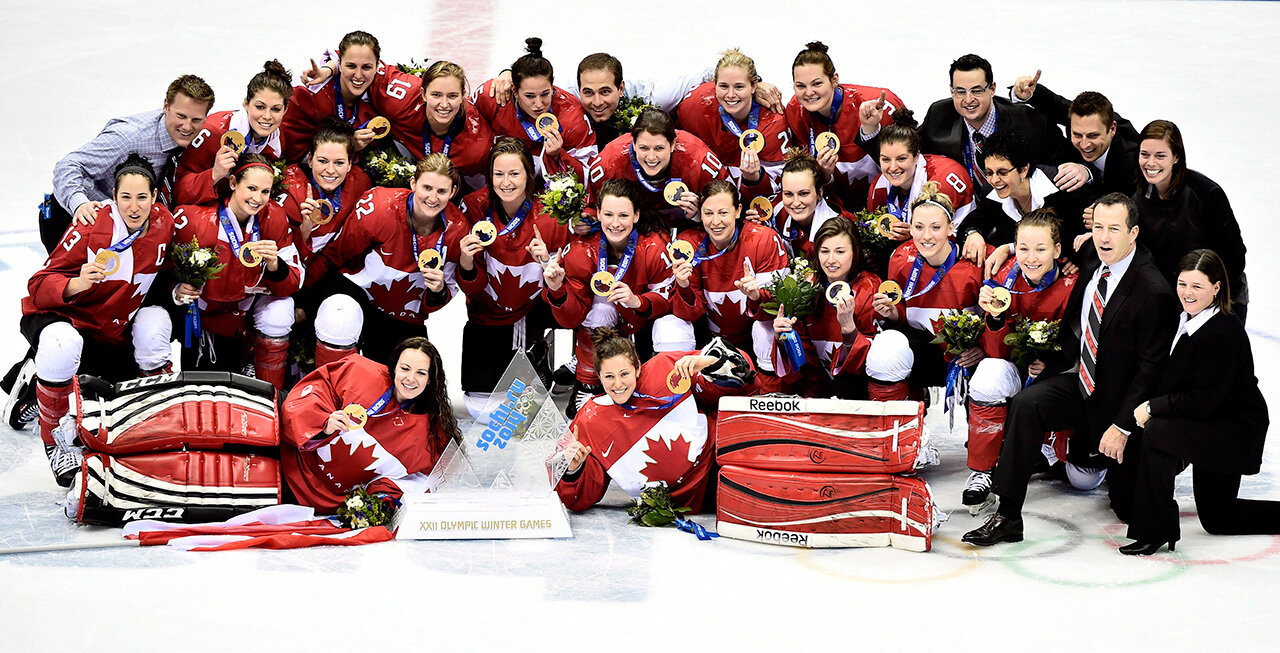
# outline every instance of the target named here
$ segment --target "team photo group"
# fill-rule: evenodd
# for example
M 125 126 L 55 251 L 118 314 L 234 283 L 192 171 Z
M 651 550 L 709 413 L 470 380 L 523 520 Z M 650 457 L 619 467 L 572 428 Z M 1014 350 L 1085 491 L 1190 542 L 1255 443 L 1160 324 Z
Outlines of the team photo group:
M 8 425 L 38 430 L 54 479 L 80 502 L 111 483 L 153 486 L 175 462 L 161 453 L 115 464 L 95 452 L 128 453 L 129 431 L 182 443 L 183 464 L 192 464 L 186 442 L 216 439 L 218 452 L 200 465 L 268 446 L 283 483 L 255 500 L 242 486 L 221 491 L 243 509 L 288 502 L 333 515 L 357 492 L 393 511 L 406 495 L 430 492 L 440 456 L 463 437 L 459 418 L 486 422 L 504 397 L 498 386 L 512 360 L 525 356 L 545 386 L 568 398 L 557 494 L 570 511 L 589 510 L 614 483 L 634 499 L 649 487 L 664 487 L 672 507 L 712 513 L 717 510 L 717 418 L 722 399 L 763 395 L 835 398 L 861 412 L 878 402 L 942 402 L 950 420 L 968 419 L 962 503 L 985 516 L 961 540 L 976 547 L 1023 541 L 1023 507 L 1031 483 L 1059 483 L 1106 498 L 1131 540 L 1120 553 L 1149 556 L 1181 539 L 1175 478 L 1190 465 L 1198 519 L 1208 534 L 1280 534 L 1280 501 L 1239 499 L 1242 477 L 1259 473 L 1269 420 L 1245 327 L 1249 297 L 1242 232 L 1222 187 L 1189 164 L 1177 124 L 1122 118 L 1101 89 L 1047 88 L 1051 70 L 1019 70 L 1013 86 L 997 86 L 989 61 L 973 53 L 937 63 L 938 96 L 909 105 L 892 90 L 843 77 L 823 42 L 807 43 L 794 57 L 787 80 L 762 80 L 749 53 L 739 50 L 660 79 L 627 79 L 620 58 L 602 52 L 552 67 L 537 37 L 502 71 L 471 71 L 447 60 L 385 62 L 376 36 L 355 30 L 304 62 L 268 61 L 240 88 L 214 90 L 197 74 L 182 74 L 136 114 L 117 118 L 57 163 L 38 220 L 48 260 L 29 280 L 19 327 L 30 349 L 4 376 Z M 462 397 L 449 397 L 439 343 L 460 343 Z M 241 408 L 258 402 L 273 415 L 269 434 L 258 434 Z M 466 303 L 461 330 L 430 318 L 453 300 Z M 226 400 L 191 409 L 209 383 L 223 383 Z M 143 401 L 112 395 L 149 379 L 158 383 Z M 573 351 L 553 360 L 556 331 L 567 330 Z

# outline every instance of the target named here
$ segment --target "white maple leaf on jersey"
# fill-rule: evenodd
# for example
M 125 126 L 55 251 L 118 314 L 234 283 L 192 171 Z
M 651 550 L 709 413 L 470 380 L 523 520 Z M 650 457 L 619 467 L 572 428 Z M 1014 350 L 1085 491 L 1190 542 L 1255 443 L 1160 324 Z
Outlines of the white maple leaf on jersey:
M 328 443 L 316 449 L 316 453 L 322 464 L 332 462 L 337 458 L 349 458 L 356 454 L 358 449 L 364 449 L 371 462 L 364 467 L 364 471 L 371 471 L 379 476 L 394 478 L 404 476 L 408 473 L 403 463 L 387 450 L 362 428 L 343 432 Z
M 346 274 L 345 276 L 368 293 L 370 288 L 376 284 L 390 291 L 398 282 L 403 286 L 407 285 L 413 290 L 409 294 L 410 300 L 404 303 L 405 310 L 417 313 L 421 307 L 421 298 L 426 285 L 421 272 L 408 273 L 386 265 L 377 251 L 371 251 L 365 256 L 363 269 L 353 274 Z M 370 300 L 374 299 L 370 293 Z
M 819 357 L 824 362 L 830 362 L 834 355 L 843 342 L 837 341 L 813 340 L 812 342 Z
M 531 293 L 523 297 L 526 301 L 541 292 L 543 279 L 543 269 L 540 264 L 533 262 L 518 266 L 509 266 L 494 258 L 486 252 L 485 257 L 486 274 L 489 279 L 484 291 L 497 303 L 502 304 L 495 288 L 498 284 L 509 285 L 508 278 L 518 283 L 518 288 L 531 287 Z
M 732 304 L 737 306 L 740 314 L 745 314 L 747 309 L 747 298 L 745 294 L 739 290 L 735 289 L 727 292 L 713 291 L 703 290 L 705 299 L 706 297 L 707 306 L 718 315 L 724 315 L 723 307 Z
M 133 279 L 135 286 L 133 297 L 144 295 L 149 291 L 158 273 L 140 273 L 133 275 Z

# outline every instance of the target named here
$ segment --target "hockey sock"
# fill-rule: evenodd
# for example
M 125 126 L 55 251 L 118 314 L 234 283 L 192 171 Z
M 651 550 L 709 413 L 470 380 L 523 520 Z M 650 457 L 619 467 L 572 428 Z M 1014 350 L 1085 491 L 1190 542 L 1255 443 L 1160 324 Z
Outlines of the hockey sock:
M 356 353 L 356 348 L 354 345 L 343 347 L 333 345 L 317 340 L 315 350 L 315 364 L 317 368 L 329 363 L 341 360 L 350 355 Z
M 990 404 L 970 399 L 968 409 L 968 425 L 967 464 L 970 469 L 978 471 L 991 471 L 998 461 L 1003 440 L 1007 408 L 1006 403 Z
M 879 401 L 907 400 L 909 397 L 909 387 L 907 381 L 886 382 L 882 382 L 871 379 L 868 383 L 868 392 L 870 400 Z
M 38 418 L 42 442 L 48 446 L 56 444 L 52 434 L 59 421 L 69 411 L 69 396 L 73 390 L 71 381 L 55 384 L 36 378 L 36 394 L 39 411 Z
M 254 339 L 253 358 L 256 377 L 271 384 L 278 390 L 283 390 L 285 371 L 285 365 L 288 353 L 289 338 L 272 338 L 258 333 Z

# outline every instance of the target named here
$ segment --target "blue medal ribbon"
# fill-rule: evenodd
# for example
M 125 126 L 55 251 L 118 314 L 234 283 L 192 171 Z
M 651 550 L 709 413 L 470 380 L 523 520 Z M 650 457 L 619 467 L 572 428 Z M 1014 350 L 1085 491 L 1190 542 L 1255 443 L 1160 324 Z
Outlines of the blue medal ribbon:
M 798 370 L 806 364 L 807 358 L 804 349 L 796 332 L 793 330 L 778 334 L 777 339 L 782 349 L 783 354 L 793 370 Z
M 406 200 L 406 219 L 410 234 L 413 257 L 415 268 L 417 268 L 420 254 L 420 247 L 417 234 L 412 222 L 414 193 L 410 193 Z M 447 250 L 445 244 L 445 235 L 448 227 L 446 211 L 442 210 L 440 214 L 441 230 L 439 238 L 433 247 L 440 255 L 443 261 Z M 416 273 L 423 274 L 419 268 Z M 424 286 L 424 293 L 427 291 Z
M 244 241 L 241 240 L 240 231 L 236 226 L 225 203 L 219 209 L 219 219 L 223 232 L 227 237 L 232 249 L 232 256 L 239 259 L 239 251 Z M 253 242 L 259 240 L 259 227 L 257 215 L 250 217 L 246 225 L 247 230 L 248 242 Z
M 950 242 L 951 250 L 946 261 L 935 273 L 926 287 L 918 292 L 913 292 L 919 280 L 922 268 L 926 261 L 923 255 L 917 254 L 904 293 L 903 302 L 924 295 L 930 291 L 944 278 L 946 274 L 957 261 L 959 248 L 955 243 Z
M 451 151 L 451 147 L 454 137 L 461 132 L 461 127 L 459 123 L 465 121 L 465 113 L 464 109 L 460 107 L 458 115 L 454 120 L 445 136 L 442 137 L 443 143 L 441 151 L 446 157 L 450 155 Z M 433 135 L 430 126 L 429 119 L 424 118 L 424 126 L 422 135 L 423 149 L 423 157 L 428 156 L 433 153 L 431 139 Z
M 335 216 L 341 211 L 341 202 L 342 188 L 345 183 L 339 185 L 332 195 L 325 192 L 315 181 L 313 171 L 307 168 L 306 172 L 308 179 L 312 186 L 320 195 L 322 199 L 329 201 L 332 207 Z
M 906 194 L 891 184 L 887 194 L 886 203 L 886 208 L 887 212 L 904 222 L 908 222 L 909 220 Z
M 964 401 L 967 396 L 967 380 L 971 373 L 971 369 L 958 365 L 954 359 L 948 365 L 946 377 L 944 404 L 944 411 L 949 413 L 950 426 L 954 428 L 954 405 L 959 401 Z
M 202 335 L 202 331 L 200 315 L 200 310 L 198 306 L 198 299 L 194 299 L 187 307 L 185 322 L 184 339 L 184 347 L 189 348 L 200 341 Z
M 675 523 L 676 528 L 681 531 L 693 534 L 701 541 L 706 541 L 720 537 L 718 533 L 710 531 L 697 522 L 677 516 Z
M 675 405 L 684 395 L 678 395 L 656 396 L 649 395 L 636 391 L 632 393 L 632 398 L 646 399 L 659 402 L 659 405 L 653 406 L 638 406 L 629 403 L 620 405 L 627 410 L 665 410 Z
M 517 118 L 527 135 L 533 142 L 538 143 L 543 141 L 545 137 L 538 130 L 534 123 L 526 120 L 523 111 L 517 108 L 516 112 Z
M 659 180 L 663 187 L 656 186 L 647 180 L 639 163 L 633 144 L 629 148 L 629 157 L 635 175 L 638 181 L 643 187 L 652 192 L 662 192 L 667 184 L 674 181 L 683 181 L 679 178 L 669 178 L 665 181 Z
M 737 124 L 735 120 L 721 106 L 717 105 L 718 109 L 719 115 L 726 128 L 737 137 L 740 138 L 744 132 Z M 758 130 L 760 106 L 753 101 L 747 120 L 747 130 Z
M 638 232 L 633 229 L 629 237 L 625 252 L 622 256 L 614 274 L 614 279 L 621 282 L 631 263 L 638 240 Z M 597 272 L 607 271 L 608 267 L 608 249 L 609 245 L 607 240 L 602 232 L 600 237 Z
M 355 101 L 357 109 L 348 117 L 340 84 L 340 76 L 335 72 L 331 82 L 333 89 L 335 105 L 335 115 L 341 120 L 354 127 L 357 116 L 360 101 L 367 98 L 367 92 Z
M 711 240 L 709 235 L 705 235 L 695 251 L 692 263 L 692 267 L 697 267 L 701 262 L 714 260 L 732 249 L 737 242 L 741 231 L 740 225 L 735 228 L 734 237 L 726 247 L 715 254 L 709 256 L 706 254 L 709 249 Z
M 828 124 L 832 131 L 834 131 L 838 116 L 843 100 L 843 91 L 840 86 L 836 86 L 833 96 Z M 816 133 L 813 126 L 813 119 L 822 119 L 820 114 L 815 114 L 811 112 L 810 117 L 809 140 L 810 144 L 811 154 L 816 157 L 819 153 L 816 144 Z
M 531 209 L 532 205 L 532 200 L 526 199 L 521 206 L 514 217 L 510 219 L 506 226 L 497 233 L 498 237 L 506 236 L 516 230 L 527 216 Z M 485 219 L 491 222 L 494 222 L 493 213 L 493 209 L 491 206 L 489 211 L 486 215 Z
M 1024 294 L 1041 292 L 1052 284 L 1056 279 L 1059 269 L 1056 262 L 1051 270 L 1029 291 L 1016 291 L 1012 289 L 1021 271 L 1019 265 L 1015 262 L 1010 271 L 1006 276 L 1003 282 L 1000 284 L 1013 294 Z M 995 287 L 998 285 L 992 280 L 986 280 L 983 284 L 989 287 Z M 1027 285 L 1031 285 L 1029 281 Z

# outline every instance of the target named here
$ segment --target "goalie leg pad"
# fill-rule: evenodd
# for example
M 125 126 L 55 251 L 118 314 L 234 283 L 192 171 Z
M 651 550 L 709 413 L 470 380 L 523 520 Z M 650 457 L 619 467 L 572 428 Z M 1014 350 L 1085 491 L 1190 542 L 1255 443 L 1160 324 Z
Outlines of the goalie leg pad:
M 87 454 L 72 485 L 65 508 L 67 516 L 80 523 L 116 526 L 139 519 L 147 519 L 186 523 L 222 521 L 240 514 L 279 503 L 281 488 L 279 462 L 273 459 L 256 455 L 201 451 L 183 451 L 116 457 L 99 453 Z
M 928 484 L 920 478 L 873 474 L 822 474 L 758 470 L 726 465 L 720 470 L 717 500 L 717 531 L 724 537 L 810 548 L 888 546 L 913 551 L 929 551 L 938 516 Z

